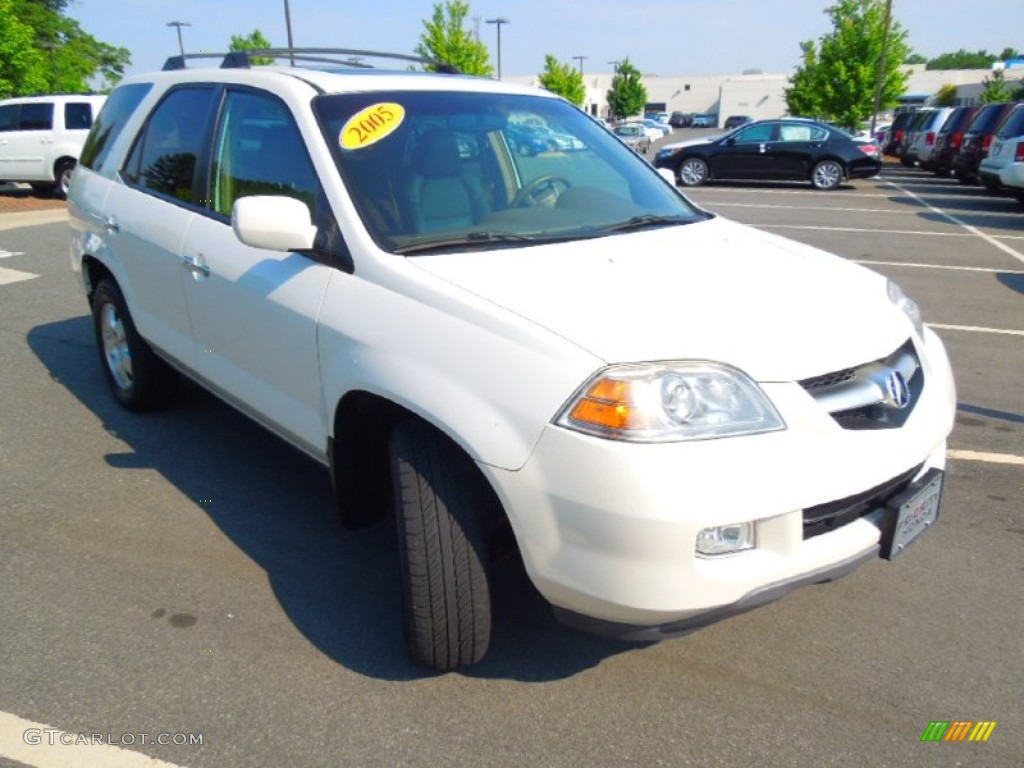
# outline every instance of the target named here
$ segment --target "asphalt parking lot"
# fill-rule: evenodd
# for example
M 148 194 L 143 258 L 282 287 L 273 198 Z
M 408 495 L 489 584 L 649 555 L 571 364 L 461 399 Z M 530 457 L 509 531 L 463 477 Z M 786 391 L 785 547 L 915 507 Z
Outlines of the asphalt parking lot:
M 695 202 L 721 215 L 835 252 L 896 279 L 917 302 L 948 347 L 958 382 L 958 417 L 950 443 L 948 482 L 939 524 L 893 563 L 874 561 L 838 583 L 804 589 L 776 603 L 676 639 L 652 645 L 618 643 L 562 629 L 513 565 L 498 574 L 496 638 L 487 660 L 462 674 L 434 675 L 410 665 L 400 637 L 397 556 L 390 526 L 345 533 L 333 516 L 326 472 L 194 386 L 166 413 L 140 417 L 122 412 L 105 391 L 83 297 L 67 265 L 67 223 L 0 217 L 0 481 L 0 766 L 447 766 L 1021 766 L 1024 753 L 1024 614 L 1021 610 L 1024 555 L 1024 205 L 915 170 L 888 164 L 881 176 L 822 193 L 805 184 L 717 184 L 686 191 Z M 996 721 L 988 742 L 921 742 L 930 721 Z M 95 733 L 117 746 L 103 753 L 81 745 Z

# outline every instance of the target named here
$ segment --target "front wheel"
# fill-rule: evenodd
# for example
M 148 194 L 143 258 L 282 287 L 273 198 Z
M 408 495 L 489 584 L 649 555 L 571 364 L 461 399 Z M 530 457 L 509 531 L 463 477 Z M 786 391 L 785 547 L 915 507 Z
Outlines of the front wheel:
M 117 284 L 110 279 L 99 282 L 93 295 L 92 306 L 96 341 L 102 368 L 110 390 L 120 404 L 130 411 L 152 411 L 166 405 L 175 393 L 179 376 L 170 366 L 157 356 L 137 331 L 123 296 Z
M 419 663 L 442 672 L 478 662 L 488 651 L 491 632 L 491 604 L 486 566 L 485 525 L 489 494 L 482 475 L 456 444 L 424 422 L 412 419 L 397 424 L 390 442 L 407 637 L 411 657 Z
M 820 162 L 813 168 L 811 178 L 812 185 L 817 189 L 822 190 L 832 190 L 839 186 L 843 179 L 844 174 L 842 165 L 836 161 L 832 160 L 825 160 Z
M 704 161 L 698 158 L 685 158 L 679 166 L 678 175 L 679 183 L 685 186 L 698 186 L 702 184 L 707 180 L 708 172 L 708 166 Z

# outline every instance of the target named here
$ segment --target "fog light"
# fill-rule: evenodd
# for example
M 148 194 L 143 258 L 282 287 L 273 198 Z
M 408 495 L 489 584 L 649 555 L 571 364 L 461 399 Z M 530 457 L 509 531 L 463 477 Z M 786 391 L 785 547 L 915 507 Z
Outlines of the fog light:
M 705 528 L 699 532 L 696 542 L 696 552 L 701 555 L 716 555 L 729 554 L 753 548 L 755 545 L 754 526 L 752 522 L 744 522 L 727 525 Z

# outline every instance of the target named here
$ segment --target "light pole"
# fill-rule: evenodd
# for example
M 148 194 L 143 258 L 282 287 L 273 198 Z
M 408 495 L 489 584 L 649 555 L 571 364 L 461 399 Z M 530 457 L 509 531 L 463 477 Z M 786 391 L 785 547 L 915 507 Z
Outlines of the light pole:
M 583 61 L 588 58 L 588 56 L 581 55 L 571 57 L 578 62 L 579 72 L 582 77 L 583 73 Z
M 290 12 L 289 0 L 284 0 L 285 18 L 286 22 L 287 38 L 289 51 L 294 50 L 292 31 Z M 290 52 L 290 64 L 294 67 L 295 63 L 294 54 Z
M 501 17 L 491 19 L 487 19 L 485 23 L 497 25 L 497 69 L 498 79 L 502 80 L 501 55 L 501 25 L 510 23 L 511 20 Z
M 191 26 L 190 22 L 174 21 L 166 23 L 166 26 L 173 26 L 177 28 L 177 34 L 179 45 L 179 49 L 182 56 L 184 56 L 184 50 L 181 29 L 182 26 Z

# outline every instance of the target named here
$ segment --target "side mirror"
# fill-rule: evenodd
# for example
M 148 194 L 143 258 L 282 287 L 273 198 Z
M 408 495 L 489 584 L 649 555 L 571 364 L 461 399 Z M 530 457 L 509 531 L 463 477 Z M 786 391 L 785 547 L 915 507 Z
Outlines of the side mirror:
M 294 198 L 283 196 L 248 196 L 236 200 L 233 206 L 231 220 L 233 230 L 240 241 L 249 246 L 266 250 L 285 251 L 307 250 L 313 247 L 316 230 L 312 223 L 309 210 L 305 204 Z

